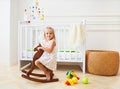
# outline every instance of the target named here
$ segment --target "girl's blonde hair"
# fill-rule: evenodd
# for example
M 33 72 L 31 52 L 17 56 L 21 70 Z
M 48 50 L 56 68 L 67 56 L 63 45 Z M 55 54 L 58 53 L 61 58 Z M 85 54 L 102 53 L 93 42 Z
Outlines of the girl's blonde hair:
M 51 30 L 53 34 L 53 38 L 56 39 L 55 35 L 54 28 L 50 27 L 46 27 L 45 29 L 50 29 Z M 44 38 L 46 42 L 45 31 L 44 29 L 44 31 Z

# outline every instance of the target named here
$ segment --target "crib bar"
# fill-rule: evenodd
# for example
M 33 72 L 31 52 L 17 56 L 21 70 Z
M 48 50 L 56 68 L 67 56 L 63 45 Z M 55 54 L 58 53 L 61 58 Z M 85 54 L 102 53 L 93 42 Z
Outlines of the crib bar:
M 28 37 L 28 31 L 26 26 L 25 28 L 25 50 L 27 50 L 28 41 L 27 39 Z M 25 56 L 26 60 L 27 58 L 28 54 L 27 56 L 27 51 L 25 52 Z
M 33 33 L 32 35 L 33 31 L 32 33 L 33 29 L 30 30 L 30 36 L 29 34 L 30 40 L 29 39 L 30 42 L 29 44 L 31 49 L 33 46 Z

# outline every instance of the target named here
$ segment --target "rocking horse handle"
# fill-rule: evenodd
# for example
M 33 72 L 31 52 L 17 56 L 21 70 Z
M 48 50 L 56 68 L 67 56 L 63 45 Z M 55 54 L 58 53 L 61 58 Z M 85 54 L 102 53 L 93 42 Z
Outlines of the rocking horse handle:
M 41 47 L 41 44 L 38 44 L 38 46 L 34 48 L 34 51 L 38 51 L 38 49 L 36 48 Z
M 44 51 L 41 49 L 38 50 L 37 48 L 42 46 L 41 45 L 40 43 L 38 46 L 34 48 L 34 51 L 38 51 L 34 54 L 32 62 L 32 65 L 30 69 L 27 74 L 29 77 L 30 72 L 31 74 L 33 70 L 34 70 L 35 66 L 35 61 L 41 57 Z

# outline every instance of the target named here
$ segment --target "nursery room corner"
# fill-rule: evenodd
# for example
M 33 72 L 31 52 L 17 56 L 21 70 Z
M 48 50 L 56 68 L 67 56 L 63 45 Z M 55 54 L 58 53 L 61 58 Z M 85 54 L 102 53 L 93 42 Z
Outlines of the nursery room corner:
M 1 20 L 0 23 L 1 30 L 0 34 L 1 36 L 0 40 L 1 44 L 1 51 L 0 60 L 1 58 L 0 67 L 1 70 L 0 75 L 0 89 L 120 89 L 120 84 L 119 86 L 120 78 L 120 46 L 119 48 L 120 42 L 120 9 L 119 11 L 120 5 L 120 0 L 103 0 L 99 1 L 95 0 L 38 0 L 5 0 L 0 2 L 0 7 L 1 5 L 0 11 L 2 12 L 0 15 Z

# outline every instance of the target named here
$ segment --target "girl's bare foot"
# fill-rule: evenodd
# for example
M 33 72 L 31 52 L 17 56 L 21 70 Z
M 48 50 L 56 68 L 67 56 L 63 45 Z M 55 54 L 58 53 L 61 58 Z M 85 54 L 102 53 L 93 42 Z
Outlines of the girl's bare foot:
M 53 75 L 53 71 L 49 70 L 48 70 L 46 74 L 46 76 L 47 80 L 51 80 L 52 79 L 54 74 Z

